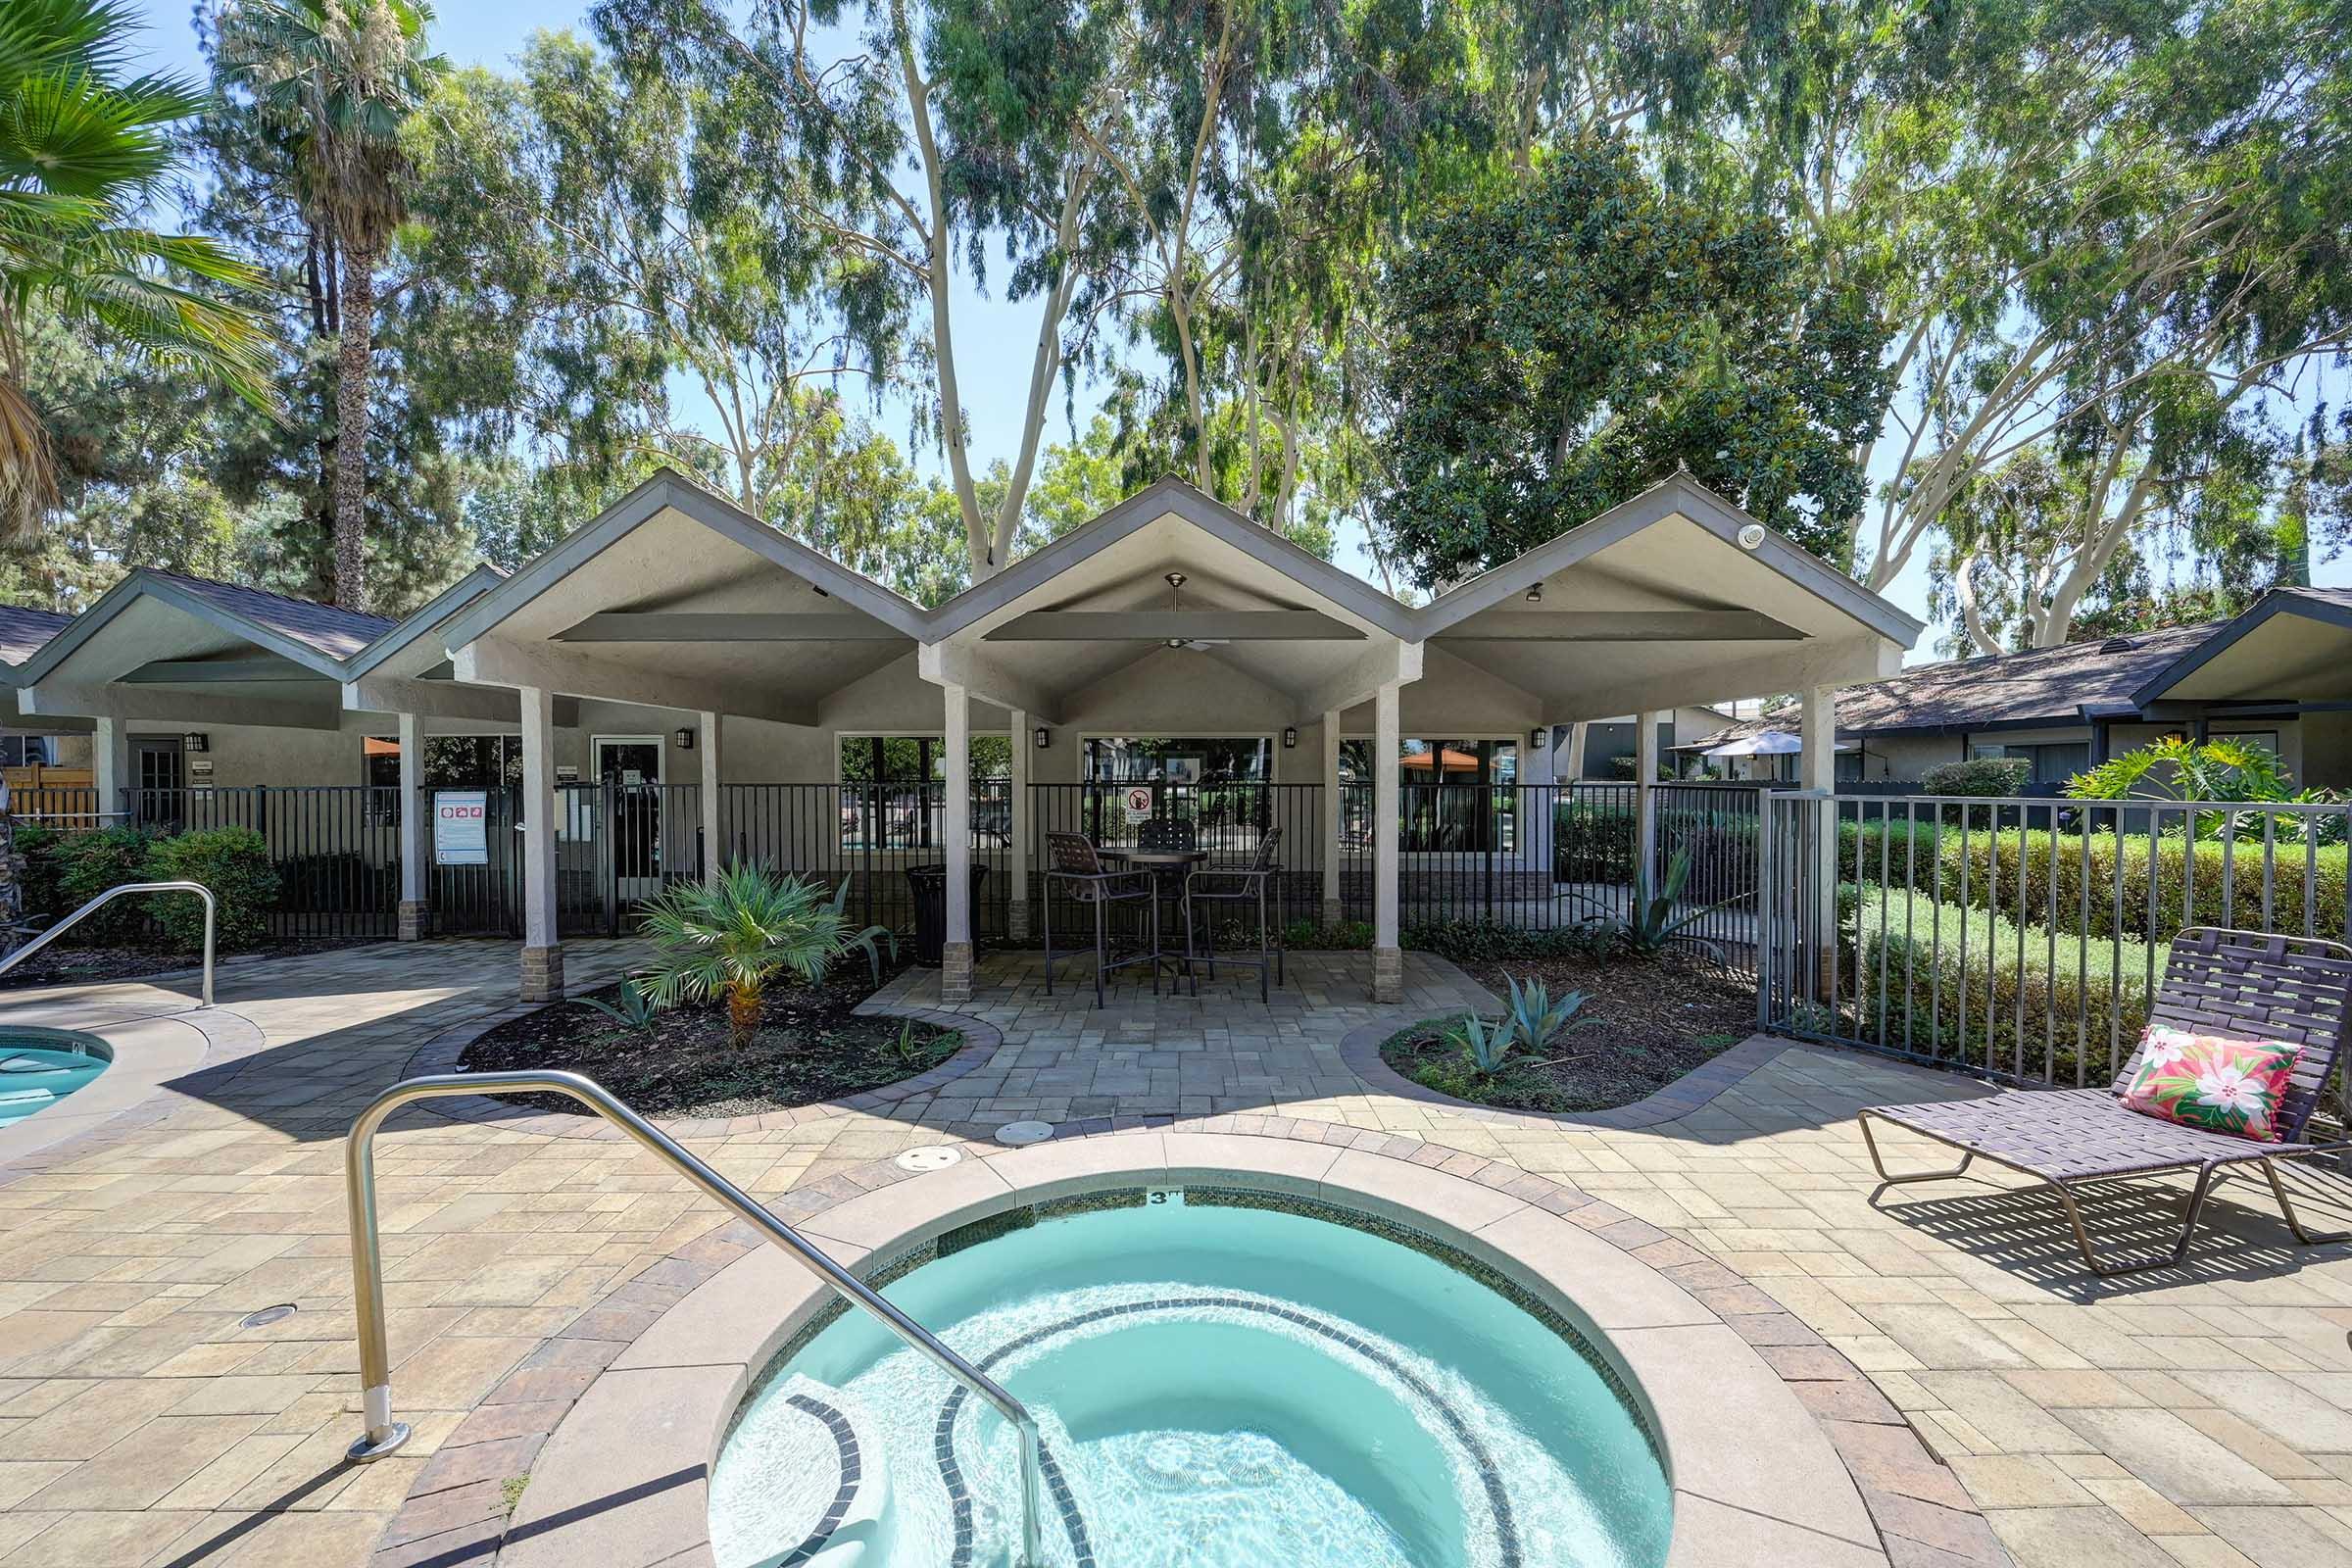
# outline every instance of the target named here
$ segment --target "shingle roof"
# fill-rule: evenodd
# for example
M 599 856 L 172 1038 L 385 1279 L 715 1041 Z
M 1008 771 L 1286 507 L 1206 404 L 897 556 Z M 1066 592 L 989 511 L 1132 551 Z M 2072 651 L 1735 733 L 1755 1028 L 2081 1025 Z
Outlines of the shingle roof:
M 397 624 L 393 619 L 296 599 L 254 588 L 160 570 L 150 570 L 151 576 L 172 582 L 231 614 L 307 645 L 335 659 L 347 659 Z
M 68 624 L 72 616 L 63 613 L 21 607 L 0 606 L 0 662 L 10 665 L 20 664 Z
M 1952 731 L 1975 726 L 2080 723 L 2089 710 L 2131 709 L 2138 687 L 2214 634 L 2224 622 L 2136 633 L 2123 638 L 1922 665 L 1884 680 L 1841 688 L 1837 696 L 1839 733 L 1867 734 L 1911 731 Z M 1759 718 L 1733 725 L 1693 745 L 1705 748 L 1766 728 L 1799 732 L 1800 705 L 1787 703 Z

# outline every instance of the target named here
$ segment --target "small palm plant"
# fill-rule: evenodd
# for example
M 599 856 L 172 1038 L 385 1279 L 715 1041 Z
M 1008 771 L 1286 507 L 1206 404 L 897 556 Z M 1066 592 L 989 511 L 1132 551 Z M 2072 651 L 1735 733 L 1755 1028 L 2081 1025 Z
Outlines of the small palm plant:
M 641 907 L 641 927 L 656 942 L 656 959 L 645 974 L 649 1001 L 664 1008 L 682 1001 L 722 1000 L 727 1006 L 730 1040 L 737 1048 L 749 1045 L 760 1025 L 765 989 L 779 975 L 789 973 L 811 983 L 821 980 L 835 960 L 853 950 L 864 952 L 879 981 L 879 942 L 893 940 L 884 926 L 853 929 L 844 913 L 849 881 L 829 896 L 819 884 L 736 862 L 708 883 L 678 883 Z

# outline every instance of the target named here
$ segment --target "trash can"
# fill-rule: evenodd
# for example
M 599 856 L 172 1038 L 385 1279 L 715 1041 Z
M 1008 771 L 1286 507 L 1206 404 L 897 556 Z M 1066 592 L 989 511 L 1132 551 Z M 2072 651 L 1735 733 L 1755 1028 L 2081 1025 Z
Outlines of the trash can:
M 936 966 L 943 961 L 946 937 L 946 882 L 949 868 L 943 861 L 906 867 L 906 873 L 912 893 L 915 961 Z M 983 863 L 971 866 L 971 901 L 976 908 L 981 887 L 988 869 Z

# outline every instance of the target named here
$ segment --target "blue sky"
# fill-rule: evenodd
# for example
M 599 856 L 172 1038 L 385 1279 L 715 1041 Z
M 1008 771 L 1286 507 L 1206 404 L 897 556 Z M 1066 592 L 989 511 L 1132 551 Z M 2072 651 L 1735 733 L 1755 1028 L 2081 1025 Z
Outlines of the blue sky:
M 1004 303 L 982 295 L 959 268 L 956 308 L 958 363 L 962 372 L 976 468 L 1012 455 L 1037 323 L 1034 302 Z M 457 64 L 506 67 L 535 30 L 567 28 L 587 32 L 583 0 L 512 0 L 480 4 L 452 0 L 441 8 L 432 32 L 439 50 Z M 195 47 L 188 0 L 137 0 L 135 8 L 149 27 L 141 42 L 151 57 L 142 65 L 201 75 L 205 66 Z M 1914 613 L 1925 614 L 1927 592 L 1926 554 L 1924 547 L 1886 593 L 1889 600 Z M 1377 578 L 1359 536 L 1343 534 L 1338 553 L 1339 564 L 1367 578 Z M 2314 579 L 2330 584 L 2352 583 L 2352 559 L 2314 564 Z M 1076 403 L 1076 422 L 1082 427 L 1102 399 L 1101 387 L 1081 385 Z M 1048 440 L 1066 438 L 1065 405 L 1057 393 L 1052 404 Z M 995 397 L 981 390 L 995 366 L 1016 379 Z M 906 423 L 903 405 L 884 412 L 877 423 L 902 435 Z M 1934 629 L 1910 655 L 1911 662 L 1933 658 Z M 936 453 L 915 457 L 919 466 L 937 467 Z

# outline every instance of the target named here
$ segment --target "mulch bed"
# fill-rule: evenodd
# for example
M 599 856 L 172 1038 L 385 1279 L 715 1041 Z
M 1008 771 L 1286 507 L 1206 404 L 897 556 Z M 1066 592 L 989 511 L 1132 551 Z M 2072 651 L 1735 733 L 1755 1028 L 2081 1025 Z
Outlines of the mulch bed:
M 1688 955 L 1669 954 L 1657 958 L 1563 956 L 1464 965 L 1496 995 L 1506 995 L 1505 976 L 1544 981 L 1555 1001 L 1570 991 L 1583 991 L 1588 998 L 1573 1028 L 1540 1057 L 1529 1057 L 1522 1048 L 1499 1073 L 1483 1080 L 1473 1072 L 1462 1051 L 1442 1037 L 1459 1018 L 1436 1018 L 1410 1026 L 1382 1045 L 1383 1059 L 1400 1074 L 1442 1094 L 1494 1107 L 1552 1112 L 1597 1111 L 1635 1102 L 1679 1079 L 1746 1038 L 1755 1028 L 1755 984 Z
M 724 1008 L 715 1004 L 685 1005 L 657 1015 L 650 1032 L 628 1029 L 611 1016 L 572 999 L 502 1024 L 471 1042 L 461 1058 L 468 1070 L 564 1069 L 585 1073 L 638 1111 L 659 1116 L 716 1117 L 756 1114 L 813 1103 L 884 1086 L 939 1065 L 961 1047 L 961 1035 L 920 1021 L 854 1015 L 852 1009 L 877 988 L 863 963 L 850 963 L 820 987 L 779 979 L 767 991 L 762 1027 L 747 1047 L 730 1045 Z M 577 1106 L 556 1097 L 519 1097 L 520 1102 L 569 1110 Z M 587 995 L 610 1003 L 619 994 L 615 985 Z

